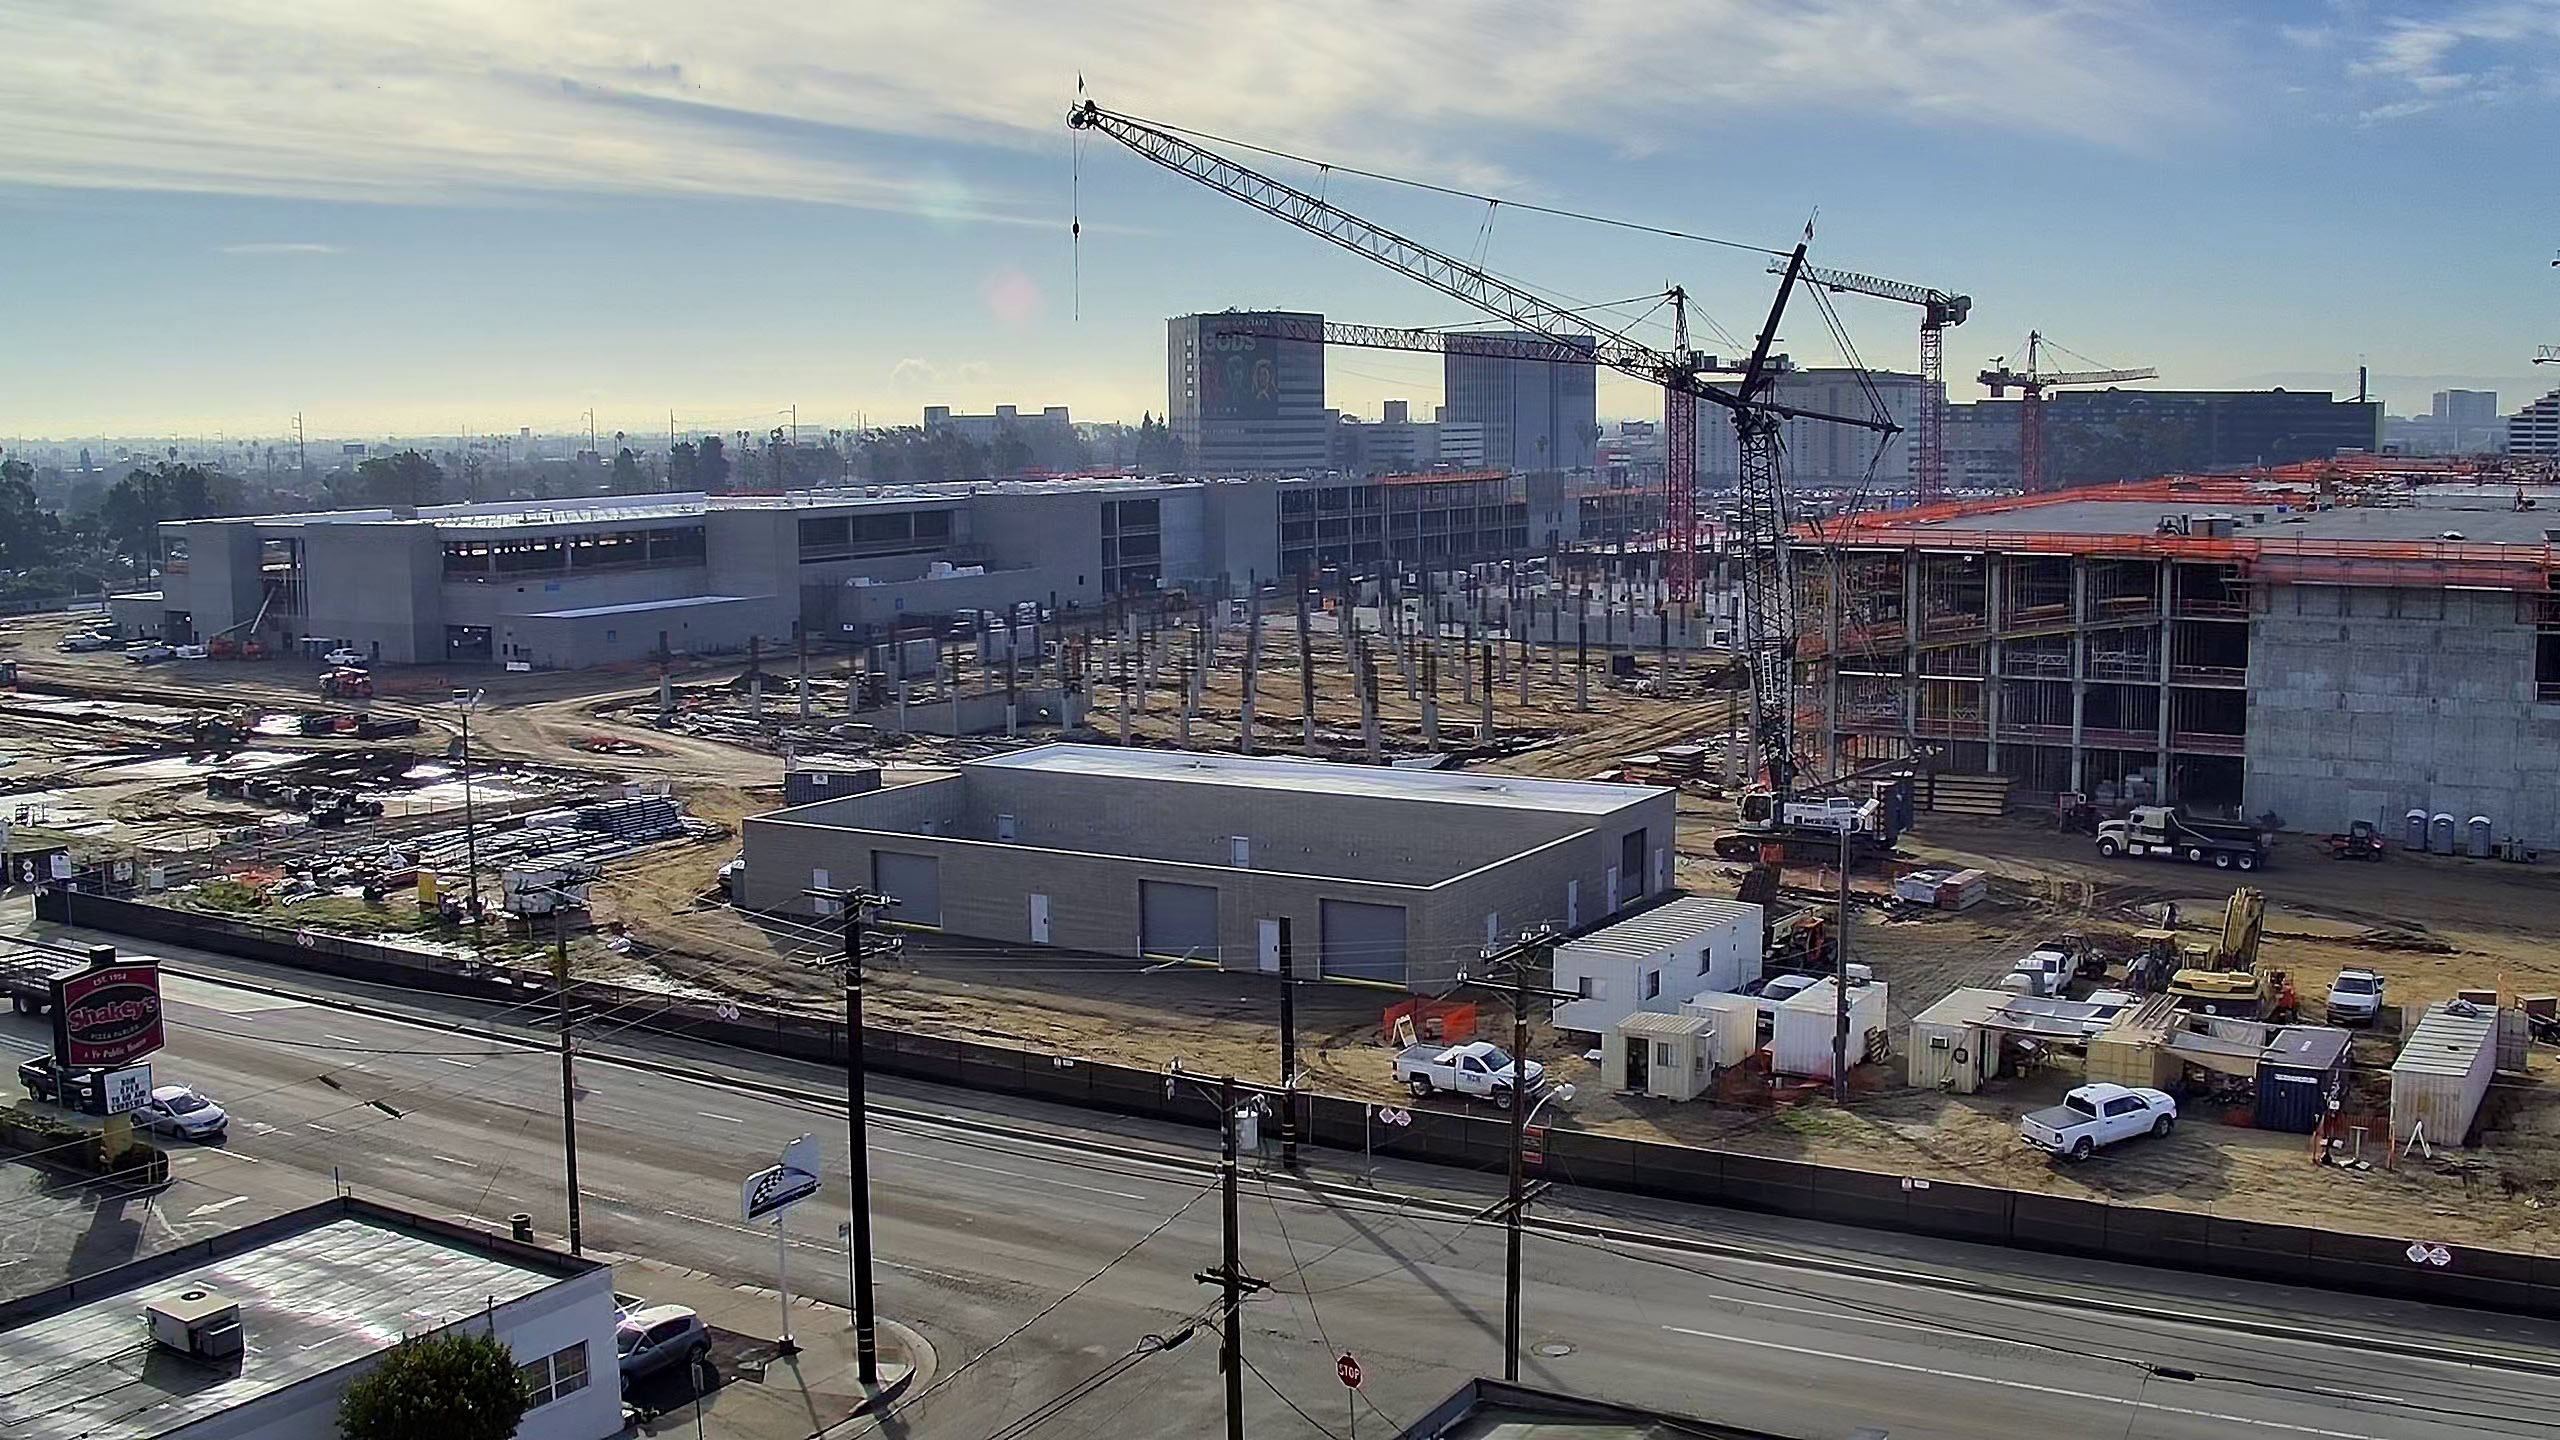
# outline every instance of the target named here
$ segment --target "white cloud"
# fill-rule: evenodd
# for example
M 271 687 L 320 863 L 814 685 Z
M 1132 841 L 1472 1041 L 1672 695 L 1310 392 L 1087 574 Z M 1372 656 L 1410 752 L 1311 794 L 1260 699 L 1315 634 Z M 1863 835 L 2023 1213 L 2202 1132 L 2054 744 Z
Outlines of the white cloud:
M 225 245 L 218 247 L 220 253 L 231 255 L 343 254 L 342 247 L 332 244 L 313 242 L 250 242 Z
M 983 383 L 993 376 L 993 368 L 988 362 L 974 360 L 945 365 L 918 357 L 906 357 L 897 361 L 890 371 L 890 387 L 904 393 L 939 392 L 950 387 Z
M 2368 101 L 2357 115 L 2365 123 L 2381 123 L 2427 113 L 2452 104 L 2492 105 L 2517 100 L 2540 102 L 2560 97 L 2560 10 L 2544 0 L 2471 0 L 2383 20 L 2378 29 L 2360 38 L 2361 57 L 2346 65 L 2348 81 L 2363 88 Z
M 396 7 L 299 0 L 88 0 L 83 5 L 0 7 L 0 52 L 12 56 L 10 83 L 0 89 L 0 182 L 304 196 L 397 204 L 583 191 L 768 196 L 971 219 L 1056 224 L 1052 205 L 957 183 L 921 141 L 1031 148 L 1064 147 L 1062 117 L 1080 70 L 1106 104 L 1198 127 L 1481 185 L 1508 180 L 1493 156 L 1522 136 L 1565 135 L 1630 150 L 1699 145 L 1810 111 L 2000 135 L 2024 126 L 2111 146 L 2197 123 L 2215 91 L 2176 28 L 2097 0 L 1453 0 L 1390 8 L 1356 0 L 1237 7 L 1182 0 L 1098 0 L 1036 8 L 989 0 L 772 7 L 747 13 L 666 0 L 418 0 Z

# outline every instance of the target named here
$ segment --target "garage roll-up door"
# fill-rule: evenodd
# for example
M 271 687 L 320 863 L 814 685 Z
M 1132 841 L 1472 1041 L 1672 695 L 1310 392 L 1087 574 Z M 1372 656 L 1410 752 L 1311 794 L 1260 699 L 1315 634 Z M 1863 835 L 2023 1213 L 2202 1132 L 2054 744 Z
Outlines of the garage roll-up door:
M 1320 905 L 1322 972 L 1328 976 L 1371 979 L 1403 984 L 1407 979 L 1407 913 L 1405 907 L 1325 900 Z
M 885 912 L 885 919 L 901 923 L 940 926 L 939 857 L 877 850 L 873 855 L 873 888 L 901 903 Z
M 1218 890 L 1214 887 L 1142 880 L 1140 884 L 1142 949 L 1145 954 L 1216 960 L 1220 957 Z

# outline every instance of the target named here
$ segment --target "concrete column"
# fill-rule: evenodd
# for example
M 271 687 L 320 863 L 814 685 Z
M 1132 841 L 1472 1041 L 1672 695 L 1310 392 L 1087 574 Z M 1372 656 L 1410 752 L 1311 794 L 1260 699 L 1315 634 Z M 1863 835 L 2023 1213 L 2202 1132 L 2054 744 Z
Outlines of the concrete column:
M 1378 711 L 1378 679 L 1374 653 L 1365 643 L 1362 648 L 1358 688 L 1361 702 L 1364 744 L 1369 764 L 1383 763 L 1382 742 Z
M 1987 554 L 1985 561 L 1986 676 L 1984 681 L 1983 710 L 1987 747 L 1986 772 L 2000 774 L 2001 671 L 2002 649 L 1999 634 L 2002 622 L 2002 587 L 2005 582 L 2006 557 Z
M 1436 753 L 1441 749 L 1438 699 L 1438 642 L 1434 639 L 1423 644 L 1421 659 L 1424 676 L 1421 699 L 1424 733 L 1426 748 Z
M 2088 638 L 2088 557 L 2078 556 L 2072 560 L 2072 611 L 2074 623 L 2070 638 L 2070 668 L 2072 699 L 2070 753 L 2070 789 L 2086 794 L 2084 732 L 2086 695 L 2086 658 Z
M 1478 741 L 1479 745 L 1491 743 L 1495 732 L 1494 703 L 1494 665 L 1496 646 L 1489 641 L 1481 645 L 1479 652 L 1481 671 L 1478 693 L 1481 701 Z
M 1248 755 L 1254 753 L 1254 720 L 1258 686 L 1262 628 L 1258 577 L 1249 585 L 1246 652 L 1241 680 L 1239 752 Z
M 2158 699 L 2156 737 L 2157 786 L 2153 803 L 2175 804 L 2171 766 L 2171 728 L 2172 712 L 2170 680 L 2172 660 L 2174 563 L 2165 559 L 2156 564 L 2155 595 L 2159 614 L 2156 677 Z

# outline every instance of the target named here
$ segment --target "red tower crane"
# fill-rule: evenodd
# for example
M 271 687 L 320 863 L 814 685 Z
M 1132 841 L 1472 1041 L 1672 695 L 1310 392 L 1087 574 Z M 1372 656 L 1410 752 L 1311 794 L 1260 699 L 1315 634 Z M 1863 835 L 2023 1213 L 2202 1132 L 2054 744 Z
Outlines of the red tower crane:
M 2048 489 L 2043 464 L 2042 409 L 2044 390 L 2066 386 L 2105 384 L 2158 378 L 2158 370 L 2148 367 L 2078 371 L 2040 371 L 2040 348 L 2049 343 L 2037 331 L 2028 336 L 2025 371 L 2012 370 L 2004 357 L 1994 357 L 1991 368 L 1979 372 L 1978 382 L 1990 388 L 1993 398 L 2000 398 L 2010 386 L 2020 390 L 2020 472 L 2023 489 L 2031 492 Z
M 1808 266 L 1804 278 L 1830 290 L 1887 299 L 1919 307 L 1919 371 L 1923 384 L 1912 451 L 1912 470 L 1920 501 L 1924 504 L 1942 497 L 1945 491 L 1944 410 L 1946 399 L 1943 366 L 1943 330 L 1965 322 L 1972 302 L 1969 296 L 1863 274 Z M 1768 273 L 1781 273 L 1785 262 L 1772 260 Z
M 1847 424 L 1889 435 L 1901 430 L 1888 419 L 1827 415 L 1771 401 L 1777 325 L 1804 265 L 1805 245 L 1796 245 L 1739 383 L 1729 390 L 1701 379 L 1704 358 L 1681 347 L 1661 352 L 1500 277 L 1350 213 L 1315 195 L 1254 171 L 1158 125 L 1103 109 L 1088 99 L 1070 107 L 1068 127 L 1101 134 L 1160 167 L 1215 190 L 1481 311 L 1522 331 L 1557 342 L 1587 334 L 1607 348 L 1599 363 L 1724 409 L 1732 416 L 1739 449 L 1737 549 L 1745 556 L 1740 639 L 1752 681 L 1752 731 L 1771 798 L 1782 807 L 1798 779 L 1794 704 L 1796 632 L 1791 570 L 1794 516 L 1779 470 L 1782 419 L 1803 418 Z M 1689 491 L 1690 537 L 1673 537 L 1673 563 L 1694 567 L 1694 480 Z M 1685 437 L 1694 478 L 1694 425 Z M 1676 425 L 1667 445 L 1679 448 L 1683 439 Z

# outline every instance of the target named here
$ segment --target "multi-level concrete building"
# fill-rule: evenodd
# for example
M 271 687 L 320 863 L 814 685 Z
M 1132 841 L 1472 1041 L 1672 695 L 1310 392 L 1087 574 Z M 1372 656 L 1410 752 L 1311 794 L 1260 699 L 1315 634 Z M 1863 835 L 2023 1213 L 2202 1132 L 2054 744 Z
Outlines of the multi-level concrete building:
M 1074 431 L 1068 407 L 1052 406 L 1026 415 L 1013 405 L 998 405 L 992 414 L 980 415 L 956 413 L 948 406 L 927 406 L 923 412 L 923 428 L 929 436 L 947 431 L 978 445 L 990 445 L 1009 433 L 1027 443 L 1039 438 L 1060 444 L 1072 440 Z
M 1299 971 L 1424 988 L 1446 987 L 1484 948 L 1541 923 L 1580 929 L 1670 886 L 1677 794 L 1649 787 L 1060 743 L 970 762 L 941 778 L 790 808 L 744 822 L 745 905 L 808 915 L 820 906 L 807 891 L 865 884 L 900 901 L 889 919 L 980 941 L 1205 961 L 1240 970 L 1278 970 L 1283 921 Z
M 1324 345 L 1252 332 L 1248 326 L 1281 323 L 1321 331 L 1322 315 L 1293 312 L 1228 312 L 1177 317 L 1168 321 L 1168 425 L 1197 474 L 1318 476 L 1329 468 L 1329 425 L 1325 410 Z
M 2325 486 L 2199 481 L 2164 482 L 1871 515 L 1849 529 L 1836 584 L 1812 551 L 1804 556 L 1805 727 L 1832 759 L 1855 762 L 1917 743 L 1942 750 L 1940 769 L 2010 775 L 2028 795 L 2087 792 L 2102 802 L 2164 800 L 2218 813 L 2281 816 L 2289 827 L 2327 831 L 2359 818 L 2398 826 L 2407 808 L 2489 818 L 2498 834 L 2560 844 L 2560 533 L 2545 510 L 2516 508 L 2514 487 L 2463 483 Z
M 1878 492 L 1909 488 L 1913 478 L 1907 446 L 1919 414 L 1923 383 L 1918 375 L 1816 367 L 1789 372 L 1777 381 L 1771 397 L 1778 403 L 1817 413 L 1860 419 L 1874 419 L 1879 402 L 1901 433 L 1884 436 L 1863 428 L 1810 419 L 1788 419 L 1782 422 L 1787 474 L 1793 483 L 1811 486 L 1867 486 Z M 1730 411 L 1711 405 L 1699 406 L 1699 474 L 1707 482 L 1730 486 L 1739 474 L 1739 447 Z
M 2506 454 L 2531 457 L 2560 457 L 2560 389 L 2555 389 L 2520 409 L 2507 419 L 2504 450 Z

